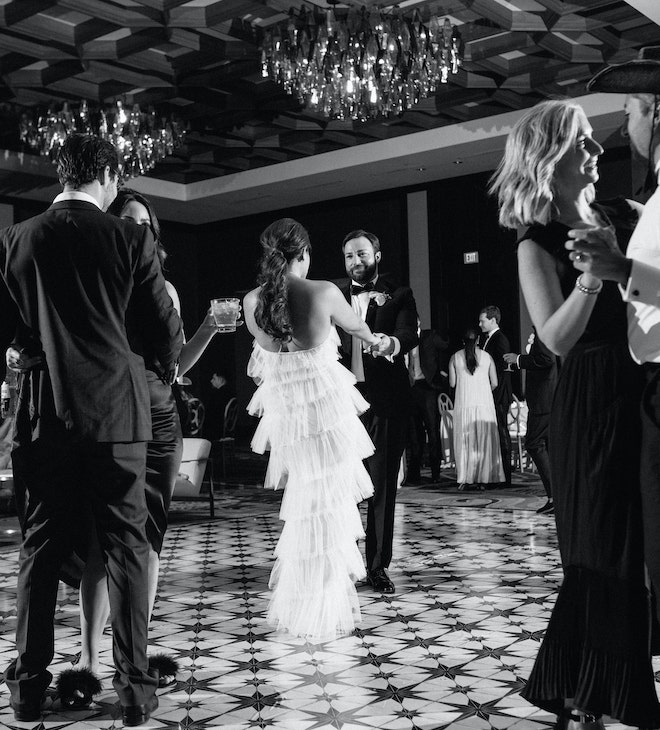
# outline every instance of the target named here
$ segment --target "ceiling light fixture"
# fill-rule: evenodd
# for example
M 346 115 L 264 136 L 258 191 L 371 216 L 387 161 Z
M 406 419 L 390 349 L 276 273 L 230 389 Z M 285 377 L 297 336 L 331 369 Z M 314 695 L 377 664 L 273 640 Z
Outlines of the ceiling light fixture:
M 73 133 L 94 134 L 111 142 L 118 151 L 121 177 L 130 178 L 145 174 L 159 162 L 172 154 L 185 138 L 185 131 L 180 122 L 170 116 L 160 116 L 152 107 L 146 112 L 142 112 L 138 104 L 134 104 L 130 111 L 126 110 L 122 101 L 117 100 L 114 105 L 107 107 L 93 107 L 83 99 L 77 108 L 65 101 L 58 110 L 52 104 L 45 113 L 37 113 L 36 118 L 28 109 L 22 112 L 19 122 L 19 133 L 21 141 L 30 149 L 55 161 L 59 150 L 67 136 Z
M 433 93 L 441 83 L 447 83 L 450 74 L 456 74 L 463 61 L 461 36 L 448 18 L 442 20 L 434 15 L 423 19 L 418 9 L 408 18 L 398 7 L 390 11 L 352 7 L 343 12 L 336 7 L 326 10 L 302 6 L 298 14 L 292 9 L 288 20 L 269 28 L 265 33 L 262 45 L 262 77 L 277 80 L 289 94 L 296 96 L 305 107 L 331 118 L 365 120 L 381 115 L 400 114 L 417 102 Z M 328 0 L 328 5 L 337 6 L 337 0 Z

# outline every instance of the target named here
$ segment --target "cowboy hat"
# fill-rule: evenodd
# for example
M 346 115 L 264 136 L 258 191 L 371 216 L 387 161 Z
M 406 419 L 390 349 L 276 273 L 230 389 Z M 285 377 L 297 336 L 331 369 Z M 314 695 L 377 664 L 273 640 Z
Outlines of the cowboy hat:
M 660 96 L 660 46 L 648 46 L 640 49 L 638 58 L 624 63 L 608 66 L 596 74 L 587 84 L 587 91 L 634 94 L 648 93 Z

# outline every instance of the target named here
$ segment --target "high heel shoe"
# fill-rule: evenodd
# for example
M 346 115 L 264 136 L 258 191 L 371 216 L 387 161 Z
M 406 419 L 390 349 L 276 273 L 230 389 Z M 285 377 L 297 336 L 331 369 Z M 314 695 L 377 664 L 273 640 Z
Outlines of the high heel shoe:
M 555 730 L 604 730 L 604 725 L 600 716 L 595 715 L 588 713 L 579 713 L 574 711 L 566 710 L 557 717 L 555 726 Z

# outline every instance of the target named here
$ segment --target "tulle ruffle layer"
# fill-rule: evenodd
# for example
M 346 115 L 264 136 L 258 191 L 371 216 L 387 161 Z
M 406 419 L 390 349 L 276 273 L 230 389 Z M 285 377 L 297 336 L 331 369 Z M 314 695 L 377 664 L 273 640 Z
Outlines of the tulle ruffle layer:
M 357 503 L 373 494 L 373 486 L 362 461 L 374 452 L 372 443 L 358 416 L 369 406 L 354 386 L 354 376 L 338 362 L 336 333 L 334 329 L 327 341 L 313 350 L 279 353 L 268 352 L 255 345 L 247 373 L 261 383 L 248 406 L 248 412 L 262 417 L 252 441 L 252 449 L 259 453 L 271 451 L 265 482 L 267 488 L 285 488 L 279 516 L 285 523 L 275 551 L 275 563 L 270 580 L 272 591 L 267 617 L 269 624 L 311 641 L 325 641 L 351 632 L 360 618 L 360 609 L 354 581 L 365 576 L 365 567 L 356 541 L 364 535 Z
M 353 582 L 366 577 L 364 563 L 356 542 L 364 535 L 359 513 L 354 504 L 347 504 L 343 508 L 310 518 L 287 520 L 275 551 L 276 560 L 269 583 L 273 591 L 268 613 L 268 623 L 314 642 L 329 640 L 351 633 L 361 617 L 358 597 Z
M 355 381 L 353 374 L 338 362 L 336 333 L 324 343 L 311 350 L 282 353 L 267 352 L 255 344 L 248 368 L 248 375 L 261 383 L 247 407 L 249 413 L 262 419 L 253 438 L 252 447 L 258 454 L 272 447 L 295 443 L 342 426 L 348 415 L 360 414 L 370 406 L 354 387 Z

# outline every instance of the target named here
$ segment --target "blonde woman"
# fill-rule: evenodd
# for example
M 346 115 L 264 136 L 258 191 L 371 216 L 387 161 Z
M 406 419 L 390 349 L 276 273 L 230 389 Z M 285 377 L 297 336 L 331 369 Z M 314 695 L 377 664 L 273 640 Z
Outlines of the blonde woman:
M 660 715 L 650 658 L 649 599 L 644 579 L 638 467 L 640 372 L 628 354 L 625 307 L 616 286 L 585 273 L 577 276 L 564 246 L 569 230 L 611 225 L 623 250 L 637 221 L 637 211 L 624 198 L 606 205 L 594 203 L 594 184 L 598 179 L 598 158 L 603 152 L 581 107 L 567 100 L 542 102 L 525 113 L 510 134 L 503 159 L 490 187 L 499 197 L 500 223 L 509 228 L 526 228 L 518 243 L 519 276 L 524 297 L 540 339 L 563 360 L 550 420 L 549 445 L 557 527 L 564 579 L 531 675 L 522 695 L 535 705 L 558 715 L 557 728 L 602 727 L 601 715 L 606 714 L 626 724 L 643 727 L 659 727 Z

